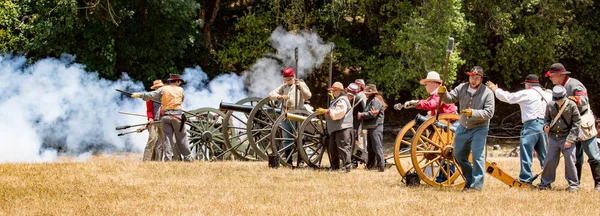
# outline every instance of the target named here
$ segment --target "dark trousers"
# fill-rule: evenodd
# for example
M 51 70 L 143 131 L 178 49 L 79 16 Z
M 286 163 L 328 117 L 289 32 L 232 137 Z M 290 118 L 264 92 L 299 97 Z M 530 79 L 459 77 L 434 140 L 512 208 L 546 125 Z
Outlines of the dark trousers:
M 375 166 L 383 169 L 385 166 L 385 160 L 383 156 L 382 142 L 383 138 L 383 124 L 380 124 L 373 128 L 368 129 L 367 137 L 368 139 L 367 144 L 368 158 L 366 166 L 369 170 Z
M 343 168 L 347 169 L 351 168 L 351 155 L 352 147 L 351 143 L 352 137 L 352 128 L 348 128 L 332 132 L 329 139 L 328 149 L 330 158 L 331 168 L 334 169 L 340 169 L 340 158 L 341 160 L 341 164 Z

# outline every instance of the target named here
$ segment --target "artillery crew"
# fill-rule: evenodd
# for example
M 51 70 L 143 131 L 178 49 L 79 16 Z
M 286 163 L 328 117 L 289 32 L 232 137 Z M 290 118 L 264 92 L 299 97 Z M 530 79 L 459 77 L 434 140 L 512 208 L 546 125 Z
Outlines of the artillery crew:
M 284 100 L 284 109 L 288 110 L 292 110 L 296 109 L 305 110 L 304 101 L 310 99 L 312 95 L 310 90 L 304 81 L 299 79 L 295 79 L 295 71 L 291 68 L 285 68 L 283 71 L 284 83 L 269 93 L 270 100 Z M 300 95 L 299 99 L 296 99 L 296 88 Z
M 446 92 L 445 86 L 440 86 L 438 90 L 443 103 L 454 103 L 459 102 L 460 113 L 460 124 L 457 128 L 454 140 L 454 156 L 466 180 L 465 186 L 463 190 L 473 189 L 478 191 L 482 189 L 484 181 L 485 153 L 486 138 L 488 133 L 490 120 L 493 116 L 494 112 L 494 97 L 493 92 L 484 85 L 481 85 L 484 76 L 484 72 L 482 68 L 478 66 L 474 66 L 467 74 L 469 77 L 469 82 L 460 84 L 450 92 Z M 472 152 L 473 166 L 469 161 L 469 154 Z
M 576 103 L 567 99 L 567 94 L 566 89 L 561 85 L 556 85 L 553 89 L 552 100 L 547 107 L 545 116 L 544 131 L 548 133 L 549 137 L 549 143 L 545 160 L 545 166 L 543 170 L 541 182 L 538 187 L 542 190 L 551 189 L 551 184 L 555 181 L 556 171 L 560 157 L 560 153 L 564 154 L 565 162 L 565 177 L 568 183 L 567 191 L 575 191 L 579 190 L 580 179 L 577 176 L 577 172 L 575 164 L 576 159 L 575 150 L 573 145 L 576 141 L 579 132 L 580 120 L 579 112 Z
M 436 113 L 440 98 L 438 94 L 438 88 L 443 83 L 438 72 L 432 71 L 428 73 L 426 78 L 420 80 L 420 84 L 424 86 L 426 90 L 430 95 L 430 97 L 424 100 L 414 100 L 408 101 L 404 103 L 395 104 L 393 109 L 399 110 L 403 108 L 414 108 L 428 111 L 427 112 L 427 117 L 436 116 Z M 451 114 L 457 114 L 457 109 L 454 104 L 449 104 L 441 103 L 440 113 Z
M 346 89 L 347 96 L 352 105 L 353 109 L 352 113 L 353 121 L 353 131 L 352 138 L 355 140 L 352 142 L 353 146 L 352 155 L 356 157 L 359 160 L 366 162 L 367 160 L 366 139 L 366 133 L 362 133 L 362 121 L 358 117 L 358 113 L 364 112 L 366 103 L 363 99 L 357 97 L 357 94 L 362 93 L 356 83 L 350 83 Z
M 576 104 L 581 117 L 581 123 L 577 141 L 575 142 L 577 159 L 576 164 L 578 179 L 581 181 L 582 166 L 584 157 L 583 156 L 584 151 L 587 155 L 595 185 L 595 190 L 600 190 L 600 150 L 599 150 L 596 138 L 597 132 L 595 128 L 595 120 L 590 106 L 586 88 L 579 80 L 569 77 L 570 72 L 566 70 L 563 64 L 559 63 L 555 63 L 550 66 L 550 70 L 546 72 L 545 76 L 549 78 L 554 85 L 562 85 L 566 90 L 567 98 L 571 100 Z
M 173 156 L 169 154 L 170 150 L 169 148 L 177 148 L 182 155 L 185 161 L 192 161 L 191 150 L 190 152 L 187 135 L 187 131 L 185 128 L 185 117 L 183 113 L 181 105 L 184 100 L 183 89 L 179 86 L 185 82 L 179 74 L 171 74 L 169 80 L 169 85 L 163 87 L 151 92 L 133 93 L 132 98 L 141 98 L 146 101 L 160 98 L 162 103 L 162 109 L 163 115 L 161 123 L 163 128 L 163 133 L 166 138 L 167 145 L 165 145 L 166 156 L 166 160 L 171 160 Z
M 161 103 L 159 98 L 155 101 L 149 100 L 146 103 L 148 123 L 149 123 L 147 127 L 149 134 L 148 141 L 145 148 L 143 157 L 143 161 L 147 161 L 151 160 L 160 161 L 163 159 L 163 153 L 164 137 L 162 133 L 162 129 L 161 124 L 153 124 L 154 121 L 160 120 L 161 110 Z M 150 88 L 153 90 L 155 90 L 164 86 L 163 82 L 160 80 L 155 80 Z
M 365 89 L 364 93 L 368 98 L 365 111 L 358 113 L 358 118 L 363 120 L 363 127 L 368 130 L 367 134 L 368 142 L 367 144 L 368 158 L 366 166 L 367 169 L 373 169 L 376 167 L 381 172 L 385 171 L 385 159 L 383 155 L 382 143 L 383 139 L 383 133 L 384 111 L 387 107 L 387 105 L 374 84 L 368 84 Z
M 311 98 L 312 94 L 305 82 L 299 79 L 295 79 L 295 71 L 291 68 L 285 68 L 283 71 L 284 83 L 269 93 L 269 98 L 272 100 L 283 100 L 285 110 L 307 110 L 304 105 L 304 101 Z M 284 147 L 286 147 L 285 154 L 290 155 L 293 151 L 291 144 L 294 142 L 290 140 L 287 140 L 283 142 Z M 292 131 L 292 127 L 287 120 L 281 124 L 284 129 L 288 131 Z M 299 167 L 303 166 L 303 162 L 301 158 L 297 154 L 297 166 Z M 287 133 L 283 133 L 283 138 L 293 138 L 291 134 Z M 287 162 L 291 164 L 292 157 L 285 156 L 289 159 Z M 296 99 L 297 93 L 300 96 L 298 100 Z
M 353 119 L 352 114 L 352 106 L 345 93 L 343 85 L 339 82 L 335 82 L 328 90 L 332 92 L 334 99 L 330 104 L 329 109 L 318 108 L 315 112 L 321 115 L 326 114 L 327 131 L 329 135 L 329 139 L 328 148 L 331 167 L 334 171 L 340 169 L 340 158 L 341 160 L 341 170 L 349 173 L 352 168 L 351 160 L 352 148 L 351 142 L 352 138 Z
M 546 135 L 543 130 L 544 120 L 548 103 L 552 99 L 552 95 L 541 88 L 538 77 L 534 74 L 529 74 L 524 81 L 525 89 L 514 93 L 502 90 L 495 84 L 489 81 L 485 84 L 495 93 L 495 95 L 500 101 L 512 104 L 519 104 L 521 111 L 521 120 L 523 124 L 520 135 L 520 151 L 521 169 L 519 177 L 519 181 L 530 184 L 532 183 L 533 175 L 531 169 L 533 158 L 533 152 L 536 152 L 541 167 L 543 170 L 546 151 Z

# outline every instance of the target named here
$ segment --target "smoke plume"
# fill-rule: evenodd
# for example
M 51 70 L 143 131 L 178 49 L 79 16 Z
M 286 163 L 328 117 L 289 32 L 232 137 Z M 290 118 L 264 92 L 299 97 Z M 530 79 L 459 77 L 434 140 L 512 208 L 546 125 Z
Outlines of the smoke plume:
M 248 94 L 252 96 L 264 97 L 271 91 L 283 83 L 282 70 L 287 67 L 295 68 L 295 49 L 298 48 L 298 66 L 296 72 L 296 76 L 300 79 L 304 78 L 315 69 L 321 67 L 325 59 L 326 55 L 330 53 L 333 44 L 325 44 L 320 36 L 314 32 L 303 30 L 298 33 L 291 33 L 279 26 L 277 29 L 273 31 L 269 39 L 272 45 L 277 51 L 276 53 L 270 53 L 256 62 L 244 75 L 245 80 L 248 86 Z
M 143 83 L 132 80 L 125 74 L 117 82 L 99 78 L 97 73 L 85 71 L 83 65 L 74 63 L 74 57 L 65 54 L 60 59 L 50 58 L 40 60 L 31 65 L 27 65 L 27 59 L 23 57 L 7 56 L 0 56 L 0 75 L 6 81 L 0 87 L 0 118 L 3 122 L 0 126 L 0 162 L 45 162 L 54 161 L 59 154 L 79 155 L 76 161 L 88 159 L 91 153 L 105 153 L 127 151 L 142 152 L 147 138 L 147 132 L 118 137 L 115 127 L 122 125 L 132 125 L 146 122 L 146 118 L 119 114 L 118 111 L 122 111 L 145 114 L 145 102 L 139 99 L 133 99 L 116 92 L 115 89 L 125 89 L 132 92 L 144 91 Z M 183 105 L 186 110 L 210 106 L 215 108 L 220 100 L 235 101 L 245 97 L 243 82 L 241 78 L 234 74 L 226 74 L 218 77 L 209 82 L 207 75 L 197 66 L 192 69 L 186 69 L 183 74 L 188 83 L 184 86 L 186 98 Z

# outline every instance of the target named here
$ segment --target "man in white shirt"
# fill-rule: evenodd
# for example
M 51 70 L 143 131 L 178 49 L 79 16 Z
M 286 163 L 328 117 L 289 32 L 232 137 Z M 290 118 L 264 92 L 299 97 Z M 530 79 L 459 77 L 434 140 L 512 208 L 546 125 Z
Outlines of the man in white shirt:
M 552 95 L 541 88 L 538 77 L 531 73 L 522 84 L 525 84 L 525 89 L 514 93 L 502 90 L 495 84 L 489 81 L 485 84 L 495 93 L 495 95 L 500 101 L 511 104 L 519 104 L 521 111 L 521 118 L 523 125 L 520 135 L 520 149 L 521 169 L 519 177 L 519 181 L 527 183 L 531 183 L 533 176 L 531 169 L 533 158 L 533 150 L 537 153 L 540 165 L 543 169 L 546 152 L 546 147 L 547 139 L 543 129 L 545 113 L 548 102 L 552 100 Z

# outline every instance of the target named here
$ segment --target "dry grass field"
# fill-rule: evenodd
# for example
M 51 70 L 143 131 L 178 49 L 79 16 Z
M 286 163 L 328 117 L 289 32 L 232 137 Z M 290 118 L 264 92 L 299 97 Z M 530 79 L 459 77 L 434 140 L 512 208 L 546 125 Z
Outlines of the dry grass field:
M 427 187 L 407 188 L 400 181 L 400 176 L 394 168 L 382 173 L 358 169 L 348 173 L 317 171 L 310 169 L 269 169 L 266 162 L 203 162 L 185 163 L 177 162 L 167 163 L 151 162 L 143 163 L 139 161 L 140 155 L 105 155 L 93 156 L 86 162 L 64 162 L 33 164 L 0 164 L 0 215 L 7 215 L 391 215 L 465 215 L 599 215 L 598 203 L 600 192 L 592 192 L 592 181 L 588 165 L 585 166 L 581 191 L 574 193 L 565 192 L 566 182 L 563 177 L 563 167 L 559 165 L 559 175 L 553 191 L 543 191 L 511 188 L 486 175 L 484 190 L 480 192 L 462 192 L 457 189 L 443 189 Z M 519 168 L 517 158 L 494 157 L 490 160 L 497 161 L 504 170 L 516 176 Z

